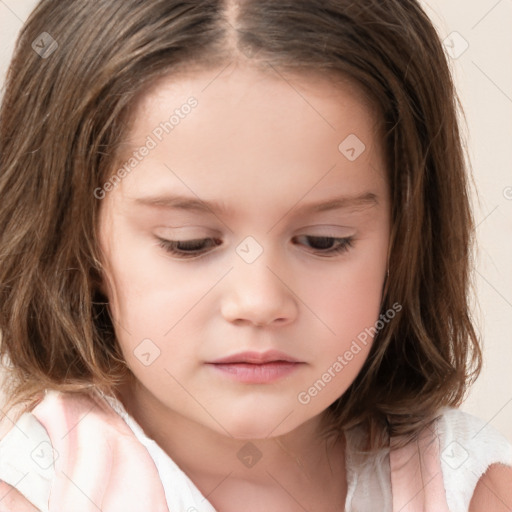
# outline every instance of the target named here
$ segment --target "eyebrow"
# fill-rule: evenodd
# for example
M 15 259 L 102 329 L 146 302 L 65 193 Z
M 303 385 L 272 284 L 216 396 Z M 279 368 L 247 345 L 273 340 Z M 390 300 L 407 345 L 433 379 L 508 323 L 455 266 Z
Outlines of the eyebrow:
M 180 210 L 224 215 L 228 215 L 233 212 L 228 208 L 224 202 L 214 201 L 206 201 L 193 197 L 178 195 L 161 195 L 157 196 L 140 197 L 133 200 L 136 205 L 146 206 L 155 208 Z M 331 198 L 321 202 L 311 203 L 306 203 L 297 208 L 294 207 L 290 210 L 296 210 L 296 213 L 316 213 L 333 210 L 344 209 L 364 210 L 378 205 L 378 196 L 372 192 L 366 192 L 356 196 L 344 196 Z

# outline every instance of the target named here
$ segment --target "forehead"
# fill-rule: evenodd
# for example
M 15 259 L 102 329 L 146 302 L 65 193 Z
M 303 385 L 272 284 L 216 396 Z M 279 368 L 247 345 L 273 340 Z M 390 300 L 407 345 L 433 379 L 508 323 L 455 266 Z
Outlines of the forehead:
M 132 103 L 125 140 L 125 148 L 136 149 L 141 137 L 150 133 L 192 97 L 197 99 L 200 107 L 193 110 L 194 117 L 205 121 L 208 114 L 216 115 L 215 124 L 218 129 L 224 126 L 248 127 L 251 120 L 267 120 L 267 130 L 277 129 L 276 116 L 266 115 L 271 110 L 279 114 L 290 114 L 281 118 L 284 124 L 295 125 L 299 129 L 308 123 L 309 131 L 325 128 L 342 133 L 346 128 L 362 132 L 368 128 L 375 133 L 382 124 L 381 111 L 376 102 L 362 86 L 349 77 L 338 72 L 322 75 L 317 71 L 308 70 L 291 72 L 279 70 L 269 65 L 261 69 L 248 66 L 236 65 L 219 68 L 207 69 L 185 68 L 157 79 L 138 94 Z
M 312 73 L 290 74 L 271 69 L 264 72 L 251 68 L 230 67 L 207 71 L 196 71 L 165 76 L 156 82 L 139 97 L 132 111 L 123 153 L 125 161 L 151 139 L 153 148 L 122 183 L 120 188 L 129 196 L 140 195 L 174 184 L 183 191 L 200 197 L 221 195 L 235 197 L 244 189 L 248 195 L 280 191 L 282 196 L 303 196 L 309 187 L 314 192 L 327 191 L 343 182 L 347 194 L 359 193 L 375 180 L 384 180 L 384 164 L 382 155 L 379 112 L 375 105 L 354 82 L 339 76 L 321 76 Z M 348 151 L 356 152 L 356 159 L 350 159 Z M 191 98 L 195 99 L 195 107 L 189 108 Z

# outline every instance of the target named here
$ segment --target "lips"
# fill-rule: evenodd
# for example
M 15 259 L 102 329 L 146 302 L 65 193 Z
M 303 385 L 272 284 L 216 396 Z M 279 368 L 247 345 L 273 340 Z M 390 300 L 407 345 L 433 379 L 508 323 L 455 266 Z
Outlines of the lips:
M 265 352 L 243 352 L 213 361 L 208 364 L 217 374 L 236 382 L 247 384 L 268 384 L 279 380 L 292 374 L 305 364 L 284 353 L 276 350 L 270 350 Z
M 301 362 L 296 359 L 282 352 L 275 350 L 271 350 L 264 352 L 247 351 L 239 353 L 209 362 L 212 364 L 232 364 L 243 363 L 259 365 L 270 363 L 281 362 L 296 363 Z

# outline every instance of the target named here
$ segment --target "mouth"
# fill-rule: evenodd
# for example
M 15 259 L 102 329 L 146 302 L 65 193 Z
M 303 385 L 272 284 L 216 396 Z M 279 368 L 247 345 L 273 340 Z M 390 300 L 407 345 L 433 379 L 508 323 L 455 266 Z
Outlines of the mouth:
M 251 351 L 246 351 L 212 361 L 211 364 L 240 364 L 244 363 L 249 364 L 263 364 L 279 362 L 294 363 L 299 363 L 298 360 L 282 352 L 275 350 L 270 350 L 262 353 Z
M 273 382 L 289 375 L 305 364 L 288 355 L 278 351 L 269 351 L 264 353 L 250 352 L 243 352 L 207 363 L 223 376 L 239 382 L 255 384 L 261 384 Z

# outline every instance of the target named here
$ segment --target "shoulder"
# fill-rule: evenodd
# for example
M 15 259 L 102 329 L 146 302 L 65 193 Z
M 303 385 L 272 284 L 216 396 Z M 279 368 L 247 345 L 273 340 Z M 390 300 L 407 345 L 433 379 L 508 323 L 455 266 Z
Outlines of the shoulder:
M 440 444 L 441 465 L 447 500 L 450 510 L 478 512 L 482 510 L 500 510 L 491 500 L 491 493 L 496 498 L 495 494 L 502 497 L 505 501 L 510 498 L 510 491 L 512 479 L 512 444 L 498 431 L 487 422 L 480 418 L 456 408 L 446 407 L 441 410 L 436 423 L 436 429 Z M 509 511 L 512 504 L 507 503 L 508 507 L 503 509 Z M 483 502 L 487 504 L 481 509 Z M 469 510 L 470 502 L 473 508 Z
M 491 510 L 494 512 L 510 512 L 512 509 L 512 467 L 499 464 L 492 464 L 483 476 L 479 480 L 470 503 L 469 512 L 487 512 Z
M 479 478 L 483 474 L 492 463 L 500 463 L 507 466 L 512 466 L 512 443 L 507 439 L 487 421 L 459 409 L 450 407 L 443 407 L 437 419 L 436 429 L 442 451 L 441 458 L 446 469 L 456 471 L 460 468 L 469 468 L 478 473 Z
M 36 506 L 38 510 L 47 511 L 49 499 L 57 470 L 63 461 L 64 454 L 77 453 L 77 425 L 81 424 L 80 437 L 89 440 L 87 436 L 95 435 L 104 432 L 104 423 L 109 427 L 117 424 L 111 420 L 111 415 L 117 416 L 105 403 L 86 394 L 57 392 L 48 390 L 32 410 L 15 415 L 9 411 L 3 418 L 2 435 L 0 442 L 0 491 L 0 512 L 4 510 L 31 510 L 28 506 Z M 7 497 L 13 505 L 6 509 Z M 76 435 L 68 435 L 71 431 Z M 24 501 L 28 504 L 23 508 Z M 116 428 L 114 435 L 119 432 Z M 101 453 L 106 456 L 104 449 Z
M 9 432 L 0 442 L 0 480 L 12 487 L 41 512 L 48 512 L 51 499 L 54 509 L 63 510 L 90 510 L 90 503 L 109 503 L 112 510 L 136 511 L 141 510 L 167 510 L 164 489 L 156 466 L 148 451 L 125 422 L 101 396 L 72 393 L 48 392 L 42 401 L 29 412 L 24 413 Z M 21 506 L 12 508 L 9 512 L 22 511 Z

